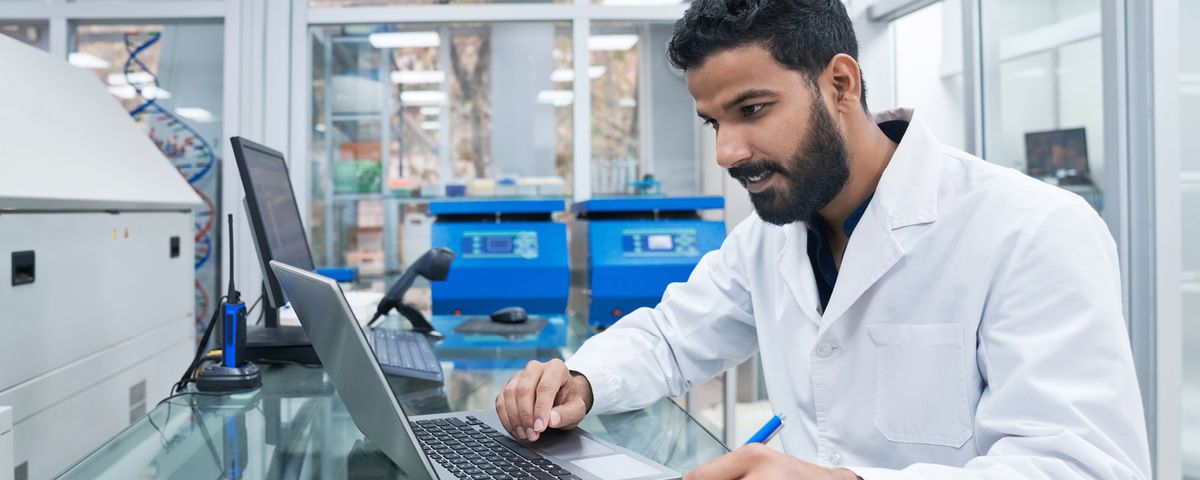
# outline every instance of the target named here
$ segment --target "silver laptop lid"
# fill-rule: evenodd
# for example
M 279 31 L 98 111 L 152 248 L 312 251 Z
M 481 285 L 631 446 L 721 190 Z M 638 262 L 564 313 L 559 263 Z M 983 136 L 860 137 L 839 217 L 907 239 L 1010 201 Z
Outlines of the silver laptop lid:
M 406 416 L 390 388 L 360 327 L 336 282 L 326 277 L 299 269 L 273 260 L 270 264 L 335 388 L 357 427 L 402 470 L 406 478 L 423 479 L 436 479 L 433 467 L 417 442 Z

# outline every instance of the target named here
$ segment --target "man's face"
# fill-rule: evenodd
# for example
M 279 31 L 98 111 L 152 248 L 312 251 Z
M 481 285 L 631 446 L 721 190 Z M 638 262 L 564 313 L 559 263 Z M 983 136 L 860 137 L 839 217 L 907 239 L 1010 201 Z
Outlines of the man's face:
M 712 54 L 700 67 L 687 71 L 687 86 L 696 101 L 698 114 L 716 129 L 716 161 L 747 189 L 760 219 L 778 225 L 809 220 L 838 194 L 849 177 L 845 143 L 816 89 L 801 73 L 788 69 L 774 60 L 769 51 L 757 44 Z

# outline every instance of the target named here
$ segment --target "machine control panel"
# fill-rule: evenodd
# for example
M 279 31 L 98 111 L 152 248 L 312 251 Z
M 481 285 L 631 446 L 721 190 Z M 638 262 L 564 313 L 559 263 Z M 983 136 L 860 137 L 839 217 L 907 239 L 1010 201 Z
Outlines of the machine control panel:
M 628 257 L 699 256 L 700 252 L 697 243 L 697 233 L 695 229 L 689 228 L 677 228 L 671 229 L 657 228 L 622 229 L 622 245 L 624 255 Z
M 538 236 L 536 231 L 471 231 L 462 233 L 462 258 L 488 259 L 497 258 L 507 258 L 534 259 L 538 257 Z

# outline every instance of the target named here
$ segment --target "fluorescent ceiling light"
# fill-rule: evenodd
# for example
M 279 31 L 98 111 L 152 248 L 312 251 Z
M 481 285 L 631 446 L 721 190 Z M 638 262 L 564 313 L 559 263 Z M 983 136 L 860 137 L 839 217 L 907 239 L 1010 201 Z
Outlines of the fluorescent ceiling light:
M 674 5 L 678 5 L 682 3 L 682 0 L 603 0 L 604 5 L 638 6 L 651 6 Z
M 396 84 L 428 84 L 443 83 L 445 80 L 445 73 L 441 71 L 395 71 L 390 74 L 391 81 Z
M 407 91 L 401 92 L 401 102 L 407 106 L 418 106 L 443 105 L 447 103 L 447 96 L 445 92 L 433 90 L 426 90 L 424 91 Z
M 172 97 L 172 95 L 169 91 L 150 85 L 142 89 L 143 96 L 149 99 L 168 99 Z
M 551 79 L 554 82 L 570 82 L 574 80 L 574 70 L 569 68 L 567 69 L 557 69 L 552 72 Z M 597 65 L 588 66 L 588 76 L 592 79 L 600 78 L 606 71 L 606 67 Z
M 408 48 L 437 47 L 440 43 L 440 38 L 438 32 L 404 32 L 374 33 L 369 35 L 368 39 L 372 46 L 379 48 Z
M 558 107 L 570 105 L 573 103 L 573 91 L 569 90 L 543 90 L 538 93 L 537 99 L 537 103 L 548 104 Z
M 438 130 L 442 127 L 439 121 L 426 121 L 421 124 L 423 130 Z
M 107 69 L 111 67 L 110 63 L 90 53 L 78 52 L 69 53 L 69 63 L 79 68 L 92 69 Z
M 106 89 L 112 95 L 123 100 L 133 99 L 136 95 L 136 93 L 132 86 L 111 86 Z
M 634 34 L 615 34 L 613 35 L 594 35 L 589 37 L 588 42 L 588 49 L 594 51 L 622 51 L 631 49 L 638 41 L 638 35 Z
M 129 85 L 123 85 L 119 86 L 111 86 L 107 88 L 108 92 L 118 98 L 128 100 L 138 97 L 137 93 L 133 86 Z M 171 98 L 171 92 L 151 85 L 142 88 L 142 96 L 147 99 L 167 99 Z
M 424 106 L 426 107 L 421 107 L 419 111 L 421 115 L 431 116 L 436 115 L 441 115 L 442 107 L 432 106 Z
M 130 72 L 127 77 L 124 73 L 110 73 L 107 77 L 107 83 L 111 86 L 118 86 L 129 85 L 130 83 L 138 85 L 152 83 L 154 80 L 154 76 L 147 72 Z
M 214 115 L 209 111 L 205 109 L 196 107 L 176 107 L 175 111 L 178 115 L 187 119 L 200 123 L 212 123 L 215 119 Z

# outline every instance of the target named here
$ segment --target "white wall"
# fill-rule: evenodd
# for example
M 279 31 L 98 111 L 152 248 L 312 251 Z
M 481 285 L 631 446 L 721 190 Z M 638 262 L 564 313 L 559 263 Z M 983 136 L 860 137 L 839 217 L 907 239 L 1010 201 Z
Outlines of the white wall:
M 896 102 L 897 106 L 912 107 L 942 142 L 961 149 L 965 148 L 965 118 L 963 100 L 963 78 L 961 64 L 961 7 L 958 1 L 936 3 L 899 19 L 893 23 Z

